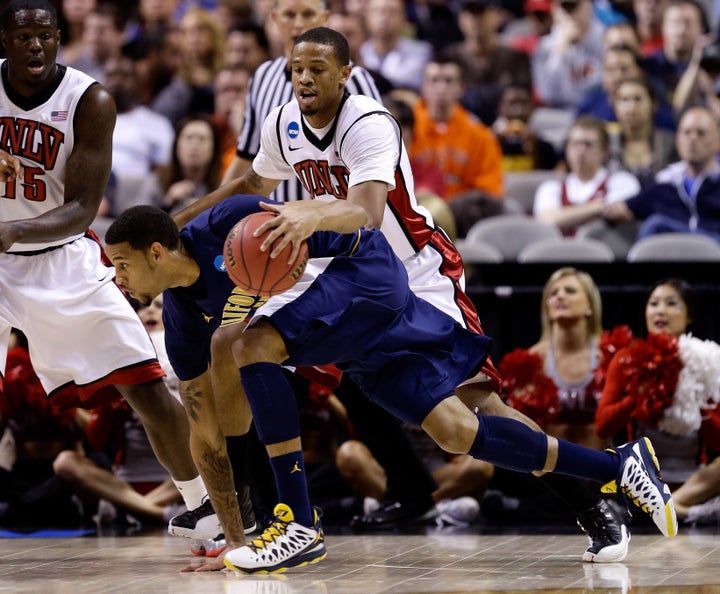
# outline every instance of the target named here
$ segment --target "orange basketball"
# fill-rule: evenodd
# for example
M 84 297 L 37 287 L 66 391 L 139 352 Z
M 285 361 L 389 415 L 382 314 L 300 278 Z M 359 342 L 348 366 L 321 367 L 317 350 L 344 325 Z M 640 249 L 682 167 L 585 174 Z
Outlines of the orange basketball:
M 267 220 L 276 216 L 274 213 L 263 211 L 249 215 L 238 222 L 228 234 L 223 255 L 227 273 L 235 284 L 246 292 L 268 297 L 288 290 L 300 279 L 307 265 L 308 255 L 307 241 L 303 241 L 299 254 L 292 264 L 287 264 L 293 247 L 288 244 L 276 258 L 270 258 L 271 249 L 264 252 L 259 250 L 266 234 L 257 237 L 253 236 L 254 230 Z

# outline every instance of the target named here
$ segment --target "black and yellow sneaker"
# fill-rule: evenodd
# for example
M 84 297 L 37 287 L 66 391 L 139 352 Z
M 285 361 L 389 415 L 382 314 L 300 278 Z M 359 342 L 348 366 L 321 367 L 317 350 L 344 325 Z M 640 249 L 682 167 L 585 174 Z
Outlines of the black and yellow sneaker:
M 677 535 L 678 525 L 676 514 L 669 487 L 665 484 L 661 477 L 659 464 L 650 440 L 645 437 L 618 447 L 608 448 L 607 451 L 619 455 L 621 460 L 617 479 L 603 486 L 601 490 L 607 493 L 617 492 L 623 499 L 630 512 L 632 506 L 638 508 L 650 516 L 655 524 L 665 536 L 672 537 Z

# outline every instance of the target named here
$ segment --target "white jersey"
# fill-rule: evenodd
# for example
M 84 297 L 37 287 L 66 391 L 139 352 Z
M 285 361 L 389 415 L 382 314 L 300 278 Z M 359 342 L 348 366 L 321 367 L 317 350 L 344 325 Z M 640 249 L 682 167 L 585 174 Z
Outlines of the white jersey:
M 387 110 L 378 102 L 368 97 L 346 93 L 334 120 L 323 130 L 312 129 L 301 115 L 298 103 L 294 100 L 272 111 L 263 126 L 260 150 L 252 165 L 254 171 L 261 176 L 275 180 L 297 177 L 311 197 L 321 200 L 347 199 L 348 188 L 367 181 L 387 182 L 389 189 L 381 229 L 406 268 L 411 288 L 416 295 L 430 302 L 468 328 L 481 332 L 477 314 L 471 301 L 464 292 L 463 263 L 457 250 L 441 229 L 436 228 L 429 212 L 417 204 L 409 161 L 398 125 Z M 277 302 L 293 298 L 293 289 L 267 302 Z
M 5 221 L 34 218 L 64 204 L 66 165 L 74 146 L 74 119 L 78 103 L 89 87 L 97 81 L 75 69 L 58 66 L 56 85 L 52 91 L 38 100 L 29 100 L 15 93 L 8 84 L 7 65 L 5 60 L 0 60 L 1 83 L 0 88 L 0 147 L 19 159 L 23 167 L 23 178 L 0 185 L 0 220 Z M 48 242 L 15 244 L 7 252 L 23 252 L 40 250 L 74 241 L 84 234 L 79 234 Z
M 260 149 L 261 126 L 272 110 L 292 100 L 294 96 L 289 68 L 287 59 L 283 56 L 263 63 L 257 69 L 250 82 L 242 130 L 237 140 L 237 156 L 252 161 Z M 352 94 L 366 95 L 380 101 L 380 95 L 372 77 L 365 69 L 354 65 L 345 88 Z M 282 202 L 293 201 L 309 197 L 297 180 L 292 179 L 279 185 L 271 197 Z
M 349 187 L 368 181 L 386 182 L 390 188 L 381 229 L 402 261 L 412 257 L 425 246 L 434 230 L 434 226 L 430 213 L 418 205 L 414 194 L 413 179 L 406 150 L 402 142 L 399 128 L 387 109 L 369 97 L 346 95 L 337 116 L 329 126 L 322 130 L 312 129 L 301 115 L 297 101 L 292 101 L 272 112 L 263 126 L 261 148 L 253 164 L 254 171 L 261 176 L 273 179 L 288 179 L 297 177 L 311 197 L 321 200 L 346 199 Z

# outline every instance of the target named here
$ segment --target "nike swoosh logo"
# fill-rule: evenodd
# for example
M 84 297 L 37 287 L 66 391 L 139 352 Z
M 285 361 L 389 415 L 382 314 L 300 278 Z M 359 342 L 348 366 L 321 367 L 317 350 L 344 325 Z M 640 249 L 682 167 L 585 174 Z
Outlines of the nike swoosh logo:
M 108 273 L 104 276 L 101 278 L 97 278 L 98 282 L 102 282 L 108 278 L 111 274 L 114 274 L 114 271 L 108 271 Z
M 292 147 L 290 146 L 288 147 L 290 151 L 292 151 L 301 150 L 299 149 L 303 147 Z

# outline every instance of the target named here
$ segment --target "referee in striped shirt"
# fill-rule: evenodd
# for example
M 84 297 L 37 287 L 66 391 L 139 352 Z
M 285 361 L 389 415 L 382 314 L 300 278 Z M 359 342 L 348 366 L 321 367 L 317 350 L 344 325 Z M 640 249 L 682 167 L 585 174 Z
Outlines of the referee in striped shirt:
M 329 11 L 325 0 L 276 0 L 271 16 L 277 27 L 284 46 L 285 55 L 276 59 L 267 61 L 260 65 L 253 76 L 249 88 L 242 131 L 238 137 L 237 154 L 224 175 L 223 183 L 241 176 L 250 166 L 260 147 L 260 135 L 263 122 L 273 109 L 291 101 L 293 97 L 289 59 L 295 39 L 304 32 L 312 28 L 325 25 L 329 15 Z M 379 93 L 372 77 L 366 70 L 358 66 L 354 66 L 345 88 L 352 94 L 361 94 L 369 96 L 381 102 Z M 279 201 L 293 201 L 309 197 L 297 179 L 282 182 L 271 197 Z

